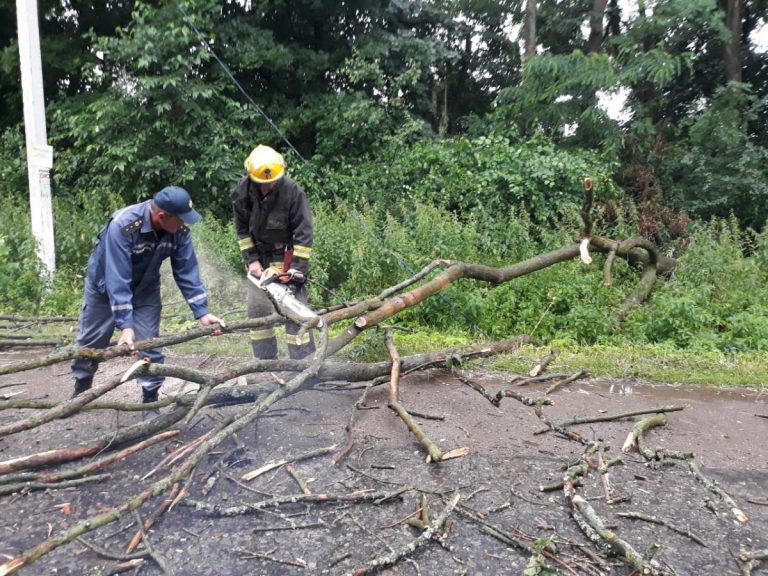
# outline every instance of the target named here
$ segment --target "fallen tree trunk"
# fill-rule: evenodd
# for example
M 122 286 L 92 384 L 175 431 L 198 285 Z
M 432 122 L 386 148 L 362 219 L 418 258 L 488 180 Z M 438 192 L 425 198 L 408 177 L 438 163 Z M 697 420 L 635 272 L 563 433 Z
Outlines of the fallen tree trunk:
M 115 358 L 133 355 L 133 351 L 126 346 L 114 346 L 104 349 L 80 348 L 68 347 L 43 357 L 16 364 L 0 366 L 0 375 L 15 373 L 51 365 L 77 358 L 91 360 L 97 362 L 103 362 Z M 154 338 L 136 342 L 134 347 L 136 351 L 163 347 L 190 341 L 201 337 L 210 335 L 214 330 L 221 330 L 225 332 L 232 332 L 244 329 L 266 327 L 284 321 L 277 313 L 261 318 L 227 323 L 226 329 L 217 325 L 196 327 L 181 333 Z

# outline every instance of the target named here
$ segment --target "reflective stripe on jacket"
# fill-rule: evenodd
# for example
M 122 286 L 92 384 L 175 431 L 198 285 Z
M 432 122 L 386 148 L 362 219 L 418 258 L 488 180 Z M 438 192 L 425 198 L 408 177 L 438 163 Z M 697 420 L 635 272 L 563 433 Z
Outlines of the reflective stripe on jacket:
M 302 187 L 292 179 L 284 176 L 269 194 L 262 197 L 257 184 L 246 177 L 241 180 L 233 194 L 233 210 L 240 251 L 246 264 L 259 260 L 266 267 L 272 262 L 283 260 L 283 255 L 287 247 L 293 247 L 293 257 L 291 267 L 308 275 L 313 239 L 312 215 L 306 195 Z

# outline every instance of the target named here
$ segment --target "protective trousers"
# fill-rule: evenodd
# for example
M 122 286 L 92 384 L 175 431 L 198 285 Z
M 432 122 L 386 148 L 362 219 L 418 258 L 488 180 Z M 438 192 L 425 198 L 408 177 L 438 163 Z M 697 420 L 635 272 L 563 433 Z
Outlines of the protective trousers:
M 289 321 L 286 325 L 286 336 L 288 352 L 291 359 L 301 359 L 311 354 L 315 351 L 312 335 L 307 331 L 300 335 L 300 327 Z M 254 357 L 258 359 L 276 359 L 278 355 L 277 342 L 274 327 L 253 330 L 249 333 Z M 264 291 L 249 283 L 247 306 L 247 317 L 252 318 L 259 318 L 275 313 L 275 307 Z M 296 286 L 295 295 L 301 302 L 306 304 L 308 298 L 306 285 Z
M 76 346 L 100 349 L 107 348 L 115 330 L 113 314 L 107 294 L 100 294 L 86 283 L 84 298 L 79 320 L 79 333 Z M 162 307 L 159 292 L 140 299 L 133 299 L 133 325 L 136 341 L 158 336 Z M 77 379 L 91 379 L 98 368 L 98 361 L 78 358 L 72 361 L 71 366 L 73 374 Z M 162 385 L 165 378 L 156 376 L 137 379 L 146 391 L 158 390 Z M 139 352 L 139 357 L 149 359 L 151 363 L 164 363 L 164 356 L 161 349 L 150 349 Z

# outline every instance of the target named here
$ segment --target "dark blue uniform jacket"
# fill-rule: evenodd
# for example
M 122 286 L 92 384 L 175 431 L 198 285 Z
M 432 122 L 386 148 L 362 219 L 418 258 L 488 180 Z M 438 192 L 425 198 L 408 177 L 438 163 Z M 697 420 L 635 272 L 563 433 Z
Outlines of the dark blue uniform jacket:
M 199 276 L 198 264 L 188 227 L 183 227 L 174 234 L 153 231 L 150 215 L 151 200 L 129 206 L 115 212 L 99 235 L 96 246 L 88 261 L 86 282 L 96 291 L 108 296 L 117 329 L 133 328 L 133 303 L 160 303 L 160 268 L 163 261 L 170 257 L 172 271 L 176 282 L 196 319 L 208 314 L 207 294 Z

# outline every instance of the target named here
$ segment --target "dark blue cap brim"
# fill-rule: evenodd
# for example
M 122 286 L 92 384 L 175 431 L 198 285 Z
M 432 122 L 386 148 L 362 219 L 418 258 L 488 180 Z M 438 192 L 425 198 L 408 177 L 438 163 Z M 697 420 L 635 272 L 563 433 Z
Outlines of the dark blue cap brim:
M 177 216 L 182 219 L 183 222 L 187 225 L 191 225 L 195 224 L 200 221 L 202 217 L 200 213 L 193 209 L 190 209 L 189 211 L 183 214 L 178 214 Z

